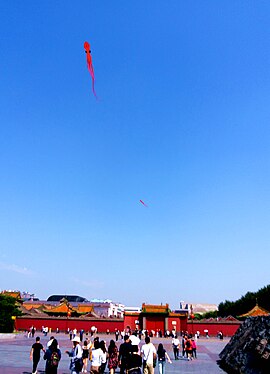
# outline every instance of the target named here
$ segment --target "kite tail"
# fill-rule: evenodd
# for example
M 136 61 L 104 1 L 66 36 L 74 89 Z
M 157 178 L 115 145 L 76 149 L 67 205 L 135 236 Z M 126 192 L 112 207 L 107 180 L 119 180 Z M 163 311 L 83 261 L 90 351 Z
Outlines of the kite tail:
M 98 97 L 95 91 L 94 82 L 93 78 L 92 81 L 92 89 L 93 93 L 97 100 L 98 100 Z
M 94 96 L 95 94 L 96 99 L 98 99 L 97 95 L 95 91 L 95 79 L 93 66 L 92 63 L 89 67 L 89 71 L 92 79 L 92 89 Z

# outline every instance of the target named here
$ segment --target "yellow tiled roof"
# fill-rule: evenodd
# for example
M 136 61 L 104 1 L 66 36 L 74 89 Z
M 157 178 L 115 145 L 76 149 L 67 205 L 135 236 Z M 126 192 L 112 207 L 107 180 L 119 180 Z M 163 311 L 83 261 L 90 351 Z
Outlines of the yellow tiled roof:
M 265 309 L 261 307 L 257 304 L 256 305 L 252 310 L 251 310 L 245 314 L 243 314 L 240 316 L 238 317 L 245 317 L 262 316 L 268 316 L 270 313 Z

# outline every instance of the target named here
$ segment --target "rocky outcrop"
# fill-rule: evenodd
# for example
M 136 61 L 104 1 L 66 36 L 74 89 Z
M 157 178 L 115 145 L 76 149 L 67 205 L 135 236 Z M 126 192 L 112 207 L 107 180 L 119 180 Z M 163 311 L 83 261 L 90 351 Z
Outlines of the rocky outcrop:
M 230 341 L 219 355 L 220 359 L 218 363 L 222 369 L 231 374 L 270 374 L 270 316 L 263 316 L 258 317 L 253 317 L 247 318 L 237 331 Z

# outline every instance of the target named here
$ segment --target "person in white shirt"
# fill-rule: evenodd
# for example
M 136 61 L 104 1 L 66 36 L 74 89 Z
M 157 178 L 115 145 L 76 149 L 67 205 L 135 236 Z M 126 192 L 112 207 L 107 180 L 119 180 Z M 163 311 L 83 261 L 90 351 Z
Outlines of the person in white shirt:
M 73 345 L 73 349 L 70 351 L 66 351 L 70 358 L 71 356 L 70 368 L 71 374 L 79 374 L 81 371 L 83 367 L 83 361 L 82 357 L 83 353 L 82 348 L 80 344 L 80 338 L 77 336 L 76 336 L 72 339 Z
M 92 348 L 92 355 L 91 364 L 91 368 L 90 372 L 93 374 L 97 374 L 100 372 L 100 368 L 102 363 L 103 353 L 102 349 L 100 348 L 100 344 L 98 340 L 95 340 L 94 343 L 94 348 Z
M 176 335 L 172 340 L 172 344 L 174 356 L 175 360 L 178 360 L 179 358 L 179 354 L 180 342 L 178 338 L 177 337 Z
M 141 355 L 143 359 L 143 374 L 154 374 L 154 372 L 155 362 L 157 357 L 156 353 L 156 349 L 154 345 L 150 342 L 150 337 L 147 336 L 145 339 L 145 344 L 142 346 L 141 351 Z
M 107 352 L 106 343 L 104 340 L 100 341 L 99 346 L 99 347 L 102 351 L 101 360 L 101 364 L 99 369 L 99 373 L 102 374 L 104 373 L 106 367 L 107 361 Z

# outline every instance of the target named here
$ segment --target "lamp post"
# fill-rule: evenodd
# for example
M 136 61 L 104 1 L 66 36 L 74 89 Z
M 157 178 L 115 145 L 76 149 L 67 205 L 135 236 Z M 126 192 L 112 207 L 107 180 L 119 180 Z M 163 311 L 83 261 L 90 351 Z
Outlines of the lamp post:
M 190 311 L 190 317 L 192 321 L 192 336 L 194 333 L 194 328 L 193 324 L 194 318 L 193 310 L 193 306 L 191 304 Z
M 68 331 L 68 326 L 69 328 L 68 324 L 69 325 L 68 321 L 71 316 L 71 307 L 69 303 L 67 302 L 66 304 L 67 308 L 67 312 L 66 327 L 66 331 Z

